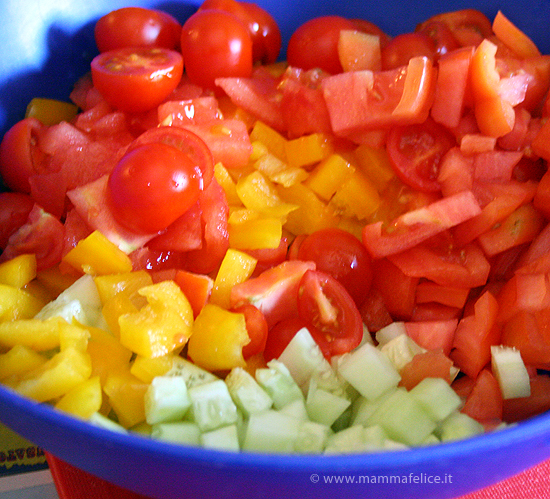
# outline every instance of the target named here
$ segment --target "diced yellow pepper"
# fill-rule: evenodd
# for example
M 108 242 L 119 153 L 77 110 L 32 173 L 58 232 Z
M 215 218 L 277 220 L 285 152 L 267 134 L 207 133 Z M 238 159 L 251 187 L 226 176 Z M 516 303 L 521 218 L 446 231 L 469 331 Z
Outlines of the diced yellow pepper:
M 244 208 L 230 208 L 230 211 L 228 219 L 228 224 L 237 224 L 252 220 L 256 220 L 261 218 L 261 213 L 255 210 L 248 209 L 243 207 Z
M 184 345 L 187 341 L 192 332 L 193 312 L 189 302 L 177 284 L 172 281 L 163 281 L 140 289 L 139 294 L 147 298 L 148 304 L 136 313 L 124 314 L 119 317 L 120 335 L 120 342 L 129 349 L 138 354 L 149 357 L 155 357 L 164 355 Z
M 22 288 L 33 280 L 37 274 L 37 265 L 36 256 L 33 254 L 22 254 L 0 264 L 0 284 L 5 284 L 17 288 Z
M 143 382 L 131 374 L 128 368 L 127 370 L 113 373 L 108 376 L 103 389 L 112 408 L 115 412 L 121 425 L 127 429 L 138 424 L 145 420 L 144 396 L 149 384 Z
M 261 142 L 271 153 L 281 160 L 285 162 L 287 161 L 286 154 L 286 139 L 278 132 L 261 121 L 257 121 L 254 126 L 250 134 L 250 139 L 252 142 L 257 141 Z
M 29 319 L 35 316 L 45 304 L 43 301 L 26 291 L 9 285 L 0 284 L 0 321 L 12 321 L 20 319 Z
M 270 153 L 267 147 L 262 143 L 258 141 L 255 141 L 251 143 L 252 147 L 252 152 L 250 156 L 249 161 L 253 163 L 260 159 L 260 158 L 265 155 Z
M 338 210 L 346 216 L 355 216 L 361 220 L 365 219 L 375 213 L 380 205 L 380 196 L 377 190 L 370 180 L 363 174 L 359 171 L 355 171 L 339 187 L 330 202 Z
M 347 217 L 343 216 L 340 220 L 338 227 L 356 236 L 360 241 L 362 238 L 362 230 L 365 224 L 365 221 L 360 221 L 355 217 Z
M 103 330 L 89 327 L 88 330 L 90 336 L 87 347 L 87 351 L 90 356 L 92 365 L 92 375 L 99 377 L 103 386 L 109 374 L 121 370 L 125 370 L 129 369 L 132 352 L 121 344 L 114 336 Z
M 287 169 L 289 165 L 285 162 L 282 161 L 273 154 L 267 152 L 267 153 L 258 158 L 253 164 L 254 168 L 262 173 L 272 180 L 273 176 Z
M 302 168 L 296 167 L 290 167 L 285 170 L 277 174 L 273 175 L 272 181 L 285 187 L 289 187 L 296 184 L 304 181 L 308 178 L 309 174 L 307 171 Z
M 106 238 L 100 231 L 94 231 L 84 239 L 78 242 L 76 246 L 63 257 L 63 261 L 69 264 L 76 269 L 80 270 L 87 274 L 100 275 L 129 272 L 132 270 L 132 264 L 129 257 L 113 243 Z
M 0 380 L 10 377 L 10 376 L 19 377 L 29 371 L 36 369 L 46 362 L 48 358 L 36 352 L 32 349 L 26 346 L 19 344 L 17 344 L 4 354 L 0 354 Z
M 379 192 L 385 189 L 390 181 L 396 176 L 390 162 L 386 149 L 384 148 L 377 149 L 366 145 L 361 145 L 356 148 L 354 153 L 358 166 L 367 176 L 373 183 Z
M 210 299 L 211 302 L 224 308 L 229 308 L 230 304 L 230 297 L 231 289 L 237 284 L 245 281 L 251 276 L 257 264 L 257 260 L 249 255 L 235 249 L 229 248 L 226 253 L 222 261 L 215 279 Z M 230 241 L 231 239 L 231 230 L 230 232 Z
M 172 354 L 170 354 L 163 356 L 154 358 L 150 358 L 137 355 L 131 365 L 130 372 L 140 380 L 146 383 L 151 383 L 155 377 L 165 375 L 173 367 L 176 356 Z
M 212 371 L 228 370 L 237 367 L 244 367 L 246 363 L 242 354 L 242 347 L 250 341 L 246 327 L 245 319 L 243 314 L 231 312 L 214 304 L 208 303 L 202 310 L 195 322 L 188 346 L 188 352 L 194 363 L 207 370 Z
M 314 133 L 290 140 L 285 143 L 285 147 L 288 164 L 295 167 L 309 166 L 319 162 L 328 157 L 332 153 L 333 148 L 327 136 L 321 133 Z
M 230 247 L 239 250 L 249 250 L 269 248 L 276 248 L 280 245 L 280 241 L 282 236 L 282 223 L 280 218 L 259 218 L 237 223 L 230 223 L 228 230 Z
M 351 164 L 339 154 L 333 154 L 320 163 L 315 168 L 310 174 L 304 184 L 314 191 L 322 200 L 329 201 L 336 191 L 349 177 L 356 170 Z
M 312 190 L 303 184 L 296 184 L 287 188 L 280 186 L 278 192 L 282 199 L 289 203 L 299 206 L 297 210 L 289 214 L 286 222 L 284 226 L 288 231 L 295 235 L 308 234 L 324 228 L 337 226 L 339 221 L 339 217 L 332 208 L 327 206 Z
M 0 323 L 0 346 L 10 348 L 18 344 L 26 346 L 36 351 L 47 351 L 60 346 L 60 329 L 68 323 L 60 317 L 54 317 L 45 320 L 35 319 L 34 318 Z
M 36 369 L 29 372 L 13 387 L 16 391 L 22 395 L 33 399 L 39 402 L 43 402 L 56 399 L 60 397 L 76 386 L 90 377 L 92 370 L 90 356 L 86 353 L 71 347 L 70 347 L 53 356 L 52 358 Z
M 102 304 L 104 304 L 110 299 L 116 295 L 123 293 L 130 296 L 137 292 L 141 288 L 153 284 L 152 276 L 145 270 L 138 271 L 103 275 L 96 276 L 94 279 Z
M 132 299 L 132 297 L 124 293 L 117 294 L 108 300 L 102 308 L 102 314 L 109 329 L 116 338 L 120 338 L 120 332 L 119 317 L 125 314 L 133 314 L 138 313 L 140 308 L 136 305 L 136 301 Z
M 99 377 L 94 376 L 77 385 L 66 393 L 55 405 L 56 408 L 63 411 L 86 420 L 90 418 L 95 413 L 100 411 L 102 404 L 102 390 Z
M 256 171 L 238 180 L 236 187 L 238 196 L 246 208 L 257 211 L 268 217 L 284 218 L 290 213 L 298 208 L 296 205 L 286 203 L 281 200 L 274 185 L 259 171 Z
M 54 125 L 63 121 L 71 121 L 77 114 L 78 108 L 75 104 L 58 100 L 45 98 L 33 98 L 27 106 L 25 117 L 32 117 L 37 119 L 46 126 Z
M 72 324 L 66 323 L 60 323 L 60 351 L 70 347 L 83 351 L 87 351 L 88 342 L 90 335 L 86 327 L 82 326 L 82 328 L 76 321 Z
M 231 206 L 235 206 L 242 205 L 236 191 L 236 186 L 234 181 L 229 172 L 222 163 L 217 163 L 214 168 L 214 174 L 216 179 L 225 192 L 228 203 Z

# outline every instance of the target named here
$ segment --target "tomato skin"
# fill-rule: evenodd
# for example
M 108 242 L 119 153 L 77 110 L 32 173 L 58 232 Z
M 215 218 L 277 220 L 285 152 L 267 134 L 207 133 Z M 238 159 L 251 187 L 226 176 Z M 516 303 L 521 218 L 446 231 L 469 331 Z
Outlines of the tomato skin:
M 252 70 L 252 40 L 246 25 L 240 21 L 238 17 L 228 12 L 214 9 L 206 9 L 194 13 L 183 25 L 181 37 L 181 48 L 185 63 L 186 73 L 192 83 L 210 89 L 215 89 L 215 78 L 228 77 L 250 77 Z
M 177 49 L 180 39 L 181 25 L 174 17 L 162 11 L 138 7 L 127 7 L 114 10 L 99 19 L 96 24 L 94 30 L 95 41 L 100 53 L 127 47 L 160 47 L 170 49 Z
M 253 47 L 253 61 L 265 64 L 270 64 L 276 62 L 280 52 L 282 44 L 282 36 L 278 25 L 274 18 L 264 9 L 255 3 L 242 1 L 240 3 L 247 12 L 251 19 L 248 27 L 251 32 Z
M 0 195 L 0 248 L 3 249 L 5 248 L 9 238 L 15 231 L 25 223 L 29 214 L 33 207 L 34 203 L 31 197 L 25 194 L 17 192 L 2 192 Z
M 260 310 L 252 304 L 244 304 L 231 310 L 232 312 L 244 314 L 246 326 L 250 341 L 248 344 L 244 345 L 242 350 L 244 359 L 247 359 L 255 355 L 264 351 L 268 335 L 268 328 L 266 319 Z
M 372 34 L 378 36 L 380 43 L 380 47 L 383 48 L 391 41 L 391 37 L 386 33 L 378 26 L 370 21 L 358 18 L 350 19 L 358 31 L 368 34 Z
M 307 236 L 300 245 L 297 254 L 298 260 L 314 261 L 317 269 L 330 275 L 341 283 L 353 298 L 359 308 L 364 302 L 370 290 L 372 279 L 372 264 L 370 256 L 362 242 L 349 232 L 336 228 L 329 228 L 317 231 Z
M 360 344 L 363 334 L 363 325 L 361 316 L 353 300 L 344 287 L 335 279 L 326 273 L 316 270 L 308 270 L 304 274 L 300 282 L 298 290 L 298 309 L 299 317 L 306 323 L 311 334 L 327 358 L 349 352 Z
M 341 30 L 352 30 L 356 29 L 353 22 L 340 16 L 322 16 L 310 20 L 298 27 L 289 40 L 287 51 L 287 58 L 289 65 L 301 68 L 305 70 L 319 68 L 331 74 L 341 73 L 343 70 L 339 60 L 337 45 Z
M 202 182 L 200 172 L 186 155 L 176 148 L 160 143 L 140 145 L 128 153 L 119 161 L 109 176 L 108 187 L 109 200 L 114 217 L 120 224 L 137 233 L 153 233 L 164 229 L 187 211 L 198 200 Z
M 420 32 L 415 33 L 406 33 L 398 35 L 391 40 L 381 51 L 381 60 L 382 70 L 389 70 L 398 68 L 407 65 L 409 61 L 412 57 L 421 56 L 427 57 L 431 60 L 435 59 L 436 49 L 434 42 L 429 36 Z
M 435 123 L 431 118 L 422 123 L 392 128 L 388 134 L 387 147 L 389 158 L 396 174 L 404 183 L 422 192 L 436 192 L 442 189 L 437 179 L 442 158 L 456 143 L 454 138 L 447 129 Z
M 91 65 L 92 79 L 95 87 L 110 105 L 123 111 L 136 113 L 148 111 L 158 106 L 177 86 L 181 79 L 183 72 L 183 60 L 181 55 L 176 51 L 160 48 L 150 48 L 130 47 L 101 53 L 93 59 Z
M 5 185 L 12 190 L 26 193 L 30 193 L 31 189 L 29 181 L 29 177 L 36 173 L 34 165 L 34 160 L 40 152 L 35 144 L 38 134 L 45 128 L 36 118 L 25 118 L 14 125 L 6 132 L 0 144 L 0 174 Z
M 263 356 L 266 362 L 278 358 L 297 332 L 304 327 L 308 327 L 306 321 L 296 317 L 285 319 L 279 322 L 269 329 L 269 330 Z
M 432 21 L 422 26 L 417 32 L 425 34 L 430 37 L 433 41 L 435 48 L 436 57 L 440 57 L 459 48 L 460 47 L 453 35 L 449 26 L 441 21 Z

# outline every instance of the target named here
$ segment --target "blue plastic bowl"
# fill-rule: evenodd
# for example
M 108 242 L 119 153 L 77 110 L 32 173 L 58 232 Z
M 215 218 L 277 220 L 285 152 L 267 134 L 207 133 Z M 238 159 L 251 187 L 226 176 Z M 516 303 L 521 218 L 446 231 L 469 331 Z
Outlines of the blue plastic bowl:
M 278 497 L 306 499 L 384 497 L 415 498 L 446 498 L 458 496 L 509 477 L 550 457 L 550 415 L 544 415 L 500 432 L 455 443 L 413 450 L 362 455 L 330 457 L 281 456 L 218 452 L 165 444 L 140 437 L 115 434 L 89 425 L 42 405 L 23 399 L 4 388 L 0 388 L 0 421 L 51 453 L 71 464 L 118 485 L 150 497 L 162 499 L 230 498 L 253 499 Z M 93 25 L 100 16 L 113 9 L 128 5 L 127 0 L 95 0 L 91 2 L 75 2 L 71 0 L 3 0 L 0 4 L 2 58 L 0 62 L 0 130 L 2 134 L 23 115 L 28 101 L 36 96 L 66 99 L 76 79 L 86 71 L 96 51 L 93 36 Z M 550 7 L 548 0 L 532 0 L 527 7 L 519 7 L 516 0 L 479 0 L 476 4 L 460 0 L 436 1 L 389 0 L 373 2 L 349 0 L 336 6 L 334 2 L 301 2 L 258 0 L 259 4 L 269 9 L 281 26 L 285 45 L 293 30 L 302 22 L 315 15 L 336 14 L 370 19 L 391 34 L 412 30 L 417 23 L 438 12 L 470 7 L 478 8 L 492 18 L 499 9 L 533 38 L 543 52 L 550 53 L 548 30 Z M 195 10 L 199 2 L 184 3 L 135 0 L 131 4 L 161 8 L 183 20 Z

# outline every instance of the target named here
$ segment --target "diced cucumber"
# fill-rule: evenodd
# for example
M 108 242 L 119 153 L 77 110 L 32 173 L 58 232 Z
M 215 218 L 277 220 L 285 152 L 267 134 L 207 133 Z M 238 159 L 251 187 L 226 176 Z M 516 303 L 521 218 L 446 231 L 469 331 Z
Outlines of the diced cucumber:
M 433 433 L 432 432 L 429 436 L 418 445 L 421 446 L 427 446 L 439 444 L 441 443 L 437 436 Z
M 276 409 L 280 409 L 289 403 L 295 400 L 304 400 L 303 393 L 292 377 L 287 367 L 281 362 L 276 360 L 272 360 L 268 363 L 266 368 L 257 369 L 255 373 L 256 380 L 272 399 Z
M 175 355 L 172 368 L 164 375 L 171 376 L 182 377 L 185 381 L 188 389 L 220 379 L 220 378 L 182 357 L 176 356 Z
M 389 438 L 405 444 L 411 446 L 417 445 L 425 439 L 436 428 L 436 424 L 413 396 L 403 388 L 396 388 L 383 400 L 369 419 L 370 423 L 380 425 L 386 432 Z
M 325 449 L 325 454 L 348 454 L 365 452 L 366 448 L 365 441 L 365 428 L 361 425 L 355 425 L 348 428 L 328 436 Z
M 443 442 L 460 440 L 482 434 L 484 433 L 484 428 L 480 423 L 469 416 L 458 411 L 455 411 L 440 423 L 434 432 L 435 435 Z
M 151 425 L 163 422 L 172 422 L 181 420 L 191 405 L 191 401 L 188 394 L 187 386 L 183 377 L 169 376 L 157 376 L 152 381 L 146 391 L 144 397 L 145 413 L 147 423 Z
M 239 451 L 240 449 L 237 426 L 234 423 L 233 425 L 225 426 L 217 429 L 202 433 L 200 436 L 201 445 L 205 448 L 230 451 Z
M 462 402 L 460 398 L 457 394 L 443 378 L 425 378 L 408 392 L 419 402 L 422 407 L 434 421 L 439 422 L 447 417 L 461 406 Z
M 275 410 L 269 410 L 261 413 L 256 413 L 251 415 L 248 421 L 243 446 L 243 450 L 253 452 L 278 453 L 294 453 L 300 429 L 303 423 L 299 420 L 293 417 Z
M 406 334 L 400 334 L 386 343 L 381 347 L 381 351 L 385 353 L 395 368 L 399 371 L 407 364 L 411 361 L 414 356 L 419 353 L 425 352 L 426 350 L 420 346 Z
M 387 356 L 377 348 L 369 343 L 365 344 L 353 351 L 342 356 L 338 363 L 338 373 L 346 380 L 363 396 L 370 400 L 376 399 L 385 392 L 396 387 L 400 380 L 400 376 L 398 372 L 389 360 Z
M 199 446 L 201 432 L 199 427 L 197 424 L 190 422 L 172 422 L 168 423 L 160 423 L 152 425 L 151 434 L 151 438 L 167 442 L 195 446 Z
M 311 421 L 304 421 L 299 427 L 298 434 L 295 443 L 295 452 L 302 454 L 318 454 L 324 451 L 328 437 L 332 434 L 331 428 L 325 425 Z
M 309 418 L 306 407 L 304 399 L 298 399 L 289 403 L 280 409 L 279 412 L 280 412 L 293 417 L 301 421 L 309 421 Z
M 379 347 L 381 347 L 393 339 L 399 336 L 407 334 L 406 331 L 405 323 L 400 321 L 396 321 L 378 330 L 375 335 L 376 340 L 378 343 Z
M 351 403 L 348 399 L 334 395 L 327 391 L 317 387 L 315 380 L 310 380 L 306 401 L 306 407 L 308 415 L 311 420 L 325 425 L 330 427 L 341 416 Z
M 116 422 L 98 412 L 92 414 L 88 420 L 92 425 L 120 433 L 128 433 L 128 431 L 122 426 Z
M 193 387 L 188 390 L 188 394 L 191 401 L 192 420 L 196 423 L 202 432 L 209 431 L 224 426 L 236 423 L 238 418 L 237 412 L 237 408 L 230 395 L 227 386 L 223 380 L 219 379 L 214 381 Z
M 509 399 L 527 397 L 530 395 L 530 378 L 520 353 L 517 349 L 511 347 L 501 346 L 491 346 L 491 364 L 492 370 L 499 384 L 503 399 Z
M 231 370 L 225 380 L 226 385 L 233 400 L 237 406 L 247 417 L 252 413 L 259 412 L 269 409 L 273 405 L 273 401 L 267 393 L 257 382 L 252 375 L 242 368 L 238 367 Z

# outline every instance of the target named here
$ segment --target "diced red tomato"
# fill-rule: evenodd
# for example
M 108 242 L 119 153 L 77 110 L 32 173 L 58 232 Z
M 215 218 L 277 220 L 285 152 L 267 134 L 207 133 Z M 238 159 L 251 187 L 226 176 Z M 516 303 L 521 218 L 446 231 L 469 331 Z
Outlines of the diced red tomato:
M 362 319 L 369 332 L 375 332 L 393 322 L 391 315 L 385 305 L 383 296 L 380 291 L 371 288 L 371 289 L 360 309 Z
M 501 421 L 503 416 L 503 401 L 502 396 L 498 382 L 489 369 L 483 369 L 473 383 L 472 388 L 466 399 L 461 411 L 481 423 L 487 423 L 497 421 Z
M 214 283 L 213 279 L 207 275 L 194 273 L 183 270 L 176 270 L 173 280 L 178 284 L 187 298 L 192 308 L 195 319 L 209 299 Z
M 23 225 L 24 225 L 35 203 L 31 197 L 26 194 L 19 192 L 2 192 L 0 195 L 0 249 L 4 249 L 8 243 L 9 237 Z
M 527 397 L 504 400 L 503 407 L 503 420 L 508 423 L 517 422 L 540 414 L 550 409 L 550 377 L 542 373 L 531 378 L 530 382 L 531 394 Z
M 458 319 L 447 319 L 449 320 L 406 322 L 405 326 L 407 334 L 420 346 L 429 350 L 440 350 L 447 356 L 450 354 L 458 322 Z
M 405 387 L 408 391 L 413 388 L 425 378 L 442 378 L 450 384 L 450 374 L 453 363 L 444 353 L 439 350 L 428 350 L 427 352 L 419 353 L 414 356 L 411 361 L 406 364 L 400 371 L 401 379 L 398 385 Z
M 264 351 L 268 335 L 268 327 L 267 322 L 263 314 L 258 308 L 251 304 L 244 304 L 235 308 L 231 309 L 232 312 L 244 314 L 247 330 L 250 340 L 250 342 L 243 346 L 243 357 L 247 359 Z
M 416 303 L 440 303 L 448 306 L 462 309 L 464 306 L 468 297 L 469 289 L 456 287 L 442 286 L 430 281 L 424 281 L 419 283 L 416 289 Z
M 283 319 L 275 324 L 274 326 L 269 328 L 268 335 L 263 355 L 266 362 L 279 357 L 288 344 L 299 330 L 306 326 L 306 323 L 298 317 Z

